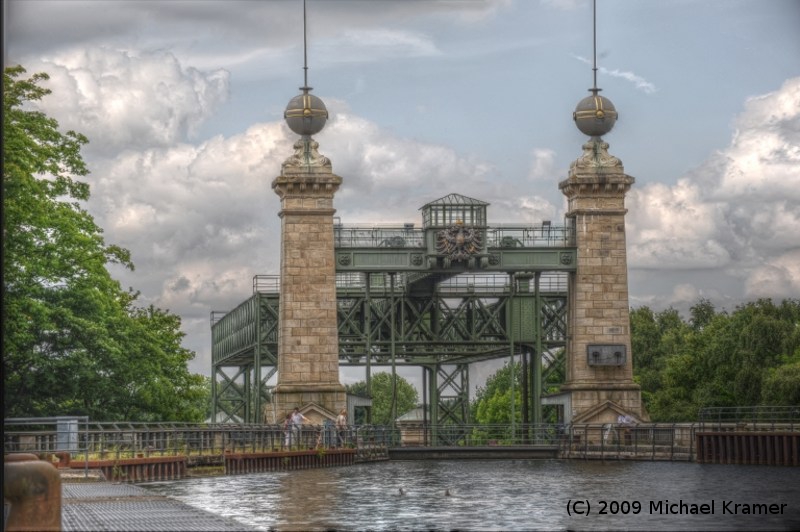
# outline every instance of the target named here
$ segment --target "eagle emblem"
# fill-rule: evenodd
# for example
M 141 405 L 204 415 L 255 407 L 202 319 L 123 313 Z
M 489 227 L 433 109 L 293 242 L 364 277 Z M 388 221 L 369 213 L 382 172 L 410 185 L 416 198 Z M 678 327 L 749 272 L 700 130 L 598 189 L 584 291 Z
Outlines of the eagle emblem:
M 455 225 L 437 232 L 437 252 L 446 256 L 453 261 L 461 261 L 469 259 L 472 256 L 479 253 L 482 243 L 482 236 L 479 230 L 472 227 L 465 227 L 462 221 L 457 221 Z

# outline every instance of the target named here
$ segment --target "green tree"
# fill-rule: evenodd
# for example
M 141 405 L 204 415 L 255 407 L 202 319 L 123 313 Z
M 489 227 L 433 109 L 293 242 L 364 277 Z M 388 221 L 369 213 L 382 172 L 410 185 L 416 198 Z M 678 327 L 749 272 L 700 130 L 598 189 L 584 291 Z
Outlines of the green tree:
M 88 415 L 97 420 L 127 419 L 200 420 L 208 402 L 202 377 L 188 374 L 187 363 L 195 354 L 181 347 L 180 318 L 154 308 L 138 309 L 134 305 L 137 294 L 124 291 L 108 272 L 107 265 L 113 262 L 133 269 L 128 250 L 103 242 L 102 231 L 80 203 L 89 198 L 89 185 L 77 179 L 89 173 L 79 151 L 88 139 L 72 131 L 61 134 L 57 122 L 31 106 L 51 92 L 38 84 L 48 79 L 47 74 L 35 74 L 28 79 L 20 78 L 26 71 L 18 66 L 4 69 L 3 116 L 3 332 L 4 416 Z
M 708 299 L 702 298 L 697 304 L 693 305 L 690 309 L 691 318 L 690 319 L 691 327 L 695 330 L 701 330 L 712 321 L 716 314 L 716 310 L 713 304 Z
M 630 311 L 631 329 L 631 340 L 633 356 L 634 378 L 641 385 L 643 404 L 653 419 L 658 419 L 661 414 L 661 405 L 657 399 L 657 395 L 665 386 L 666 368 L 669 361 L 685 354 L 691 330 L 675 309 L 670 308 L 656 313 L 646 306 Z M 684 376 L 673 380 L 677 386 L 689 383 Z M 689 392 L 677 390 L 672 391 L 680 394 Z
M 393 425 L 392 410 L 393 398 L 395 403 L 395 418 L 407 413 L 418 405 L 418 391 L 402 376 L 396 375 L 395 386 L 392 385 L 392 374 L 385 372 L 381 372 L 371 376 L 371 395 L 368 389 L 366 381 L 360 381 L 346 387 L 347 393 L 364 397 L 372 397 L 372 423 L 379 425 Z
M 511 363 L 505 363 L 503 367 L 499 369 L 487 379 L 485 384 L 477 389 L 475 397 L 470 406 L 471 410 L 471 417 L 474 422 L 480 424 L 498 424 L 511 422 L 511 404 L 512 398 L 511 393 L 512 371 Z M 514 383 L 514 401 L 515 421 L 520 422 L 522 418 L 521 413 L 521 379 L 522 373 L 521 364 L 515 364 L 513 373 Z
M 631 330 L 635 377 L 642 387 L 643 399 L 653 421 L 696 421 L 699 410 L 704 407 L 754 406 L 759 404 L 782 405 L 797 404 L 798 372 L 795 365 L 800 358 L 800 301 L 787 299 L 777 305 L 767 298 L 739 305 L 733 313 L 719 312 L 705 299 L 692 307 L 690 320 L 685 323 L 673 309 L 655 315 L 647 307 L 631 311 Z
M 769 369 L 764 376 L 764 381 L 762 387 L 762 404 L 776 406 L 785 406 L 800 405 L 800 356 L 797 361 L 774 368 Z

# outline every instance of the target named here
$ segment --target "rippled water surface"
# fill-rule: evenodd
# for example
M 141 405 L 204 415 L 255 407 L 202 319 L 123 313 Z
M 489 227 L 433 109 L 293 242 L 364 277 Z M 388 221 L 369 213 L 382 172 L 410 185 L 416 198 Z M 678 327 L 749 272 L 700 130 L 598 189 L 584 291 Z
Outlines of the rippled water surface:
M 683 463 L 516 460 L 471 461 L 392 461 L 336 468 L 196 479 L 145 485 L 150 490 L 264 530 L 579 530 L 583 529 L 686 530 L 800 530 L 800 469 L 784 467 L 705 465 Z M 723 502 L 786 504 L 783 515 L 723 515 Z M 714 515 L 663 515 L 652 509 L 650 501 L 701 505 L 714 503 Z M 588 515 L 568 515 L 569 501 L 588 501 Z M 600 515 L 603 501 L 618 503 L 605 506 L 607 511 L 617 508 L 617 514 Z M 586 512 L 586 502 L 576 508 Z M 641 510 L 634 514 L 637 502 Z

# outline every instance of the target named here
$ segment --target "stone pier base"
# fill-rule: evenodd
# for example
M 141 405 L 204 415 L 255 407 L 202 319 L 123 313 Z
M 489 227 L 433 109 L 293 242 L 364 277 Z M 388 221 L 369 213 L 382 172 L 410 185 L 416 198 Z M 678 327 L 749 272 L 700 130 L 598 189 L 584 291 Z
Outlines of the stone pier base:
M 272 423 L 282 423 L 287 413 L 297 407 L 310 420 L 311 424 L 320 425 L 326 420 L 335 420 L 340 410 L 346 408 L 346 394 L 344 386 L 338 383 L 326 385 L 303 385 L 279 384 L 275 389 L 273 398 L 274 408 L 271 404 L 269 415 L 278 417 Z
M 637 421 L 645 421 L 647 417 L 642 410 L 640 386 L 634 385 L 618 385 L 606 388 L 594 385 L 586 388 L 574 387 L 568 387 L 570 398 L 572 418 L 572 422 L 601 423 L 617 423 L 620 415 L 633 415 Z

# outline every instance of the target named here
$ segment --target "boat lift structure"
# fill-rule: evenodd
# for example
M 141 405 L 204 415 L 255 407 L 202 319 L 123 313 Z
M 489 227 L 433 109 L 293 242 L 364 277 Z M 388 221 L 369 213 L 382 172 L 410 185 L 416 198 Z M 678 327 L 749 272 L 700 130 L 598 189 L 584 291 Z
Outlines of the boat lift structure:
M 576 270 L 577 254 L 574 228 L 568 223 L 553 225 L 548 220 L 536 225 L 488 225 L 487 203 L 455 193 L 421 206 L 422 225 L 407 223 L 396 226 L 351 226 L 334 223 L 339 355 L 340 366 L 365 366 L 368 381 L 375 367 L 390 367 L 393 374 L 399 366 L 423 367 L 423 398 L 426 420 L 433 424 L 469 424 L 469 365 L 492 359 L 520 360 L 522 368 L 522 423 L 542 423 L 541 397 L 546 385 L 565 381 L 565 347 L 568 331 L 567 296 L 568 276 Z M 224 422 L 242 420 L 248 423 L 261 423 L 270 401 L 269 383 L 278 368 L 279 276 L 255 276 L 252 296 L 231 311 L 211 313 L 213 419 Z

